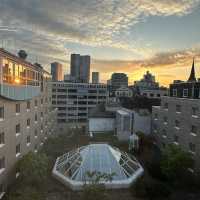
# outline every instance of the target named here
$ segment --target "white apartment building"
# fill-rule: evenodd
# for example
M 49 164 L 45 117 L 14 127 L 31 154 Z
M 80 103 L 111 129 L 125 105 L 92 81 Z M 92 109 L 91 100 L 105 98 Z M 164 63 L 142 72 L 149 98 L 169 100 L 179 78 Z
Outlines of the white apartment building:
M 13 170 L 16 162 L 24 155 L 30 151 L 34 151 L 36 153 L 48 137 L 56 133 L 56 122 L 55 117 L 57 111 L 52 108 L 51 99 L 51 88 L 49 83 L 51 82 L 51 75 L 47 72 L 38 64 L 32 64 L 23 59 L 12 54 L 0 48 L 0 197 L 2 197 L 6 190 L 7 185 L 11 183 L 20 173 Z
M 108 94 L 107 89 L 107 85 L 103 84 L 82 83 L 62 82 L 52 82 L 52 101 L 53 107 L 58 109 L 57 117 L 57 121 L 61 132 L 65 125 L 71 123 L 77 125 L 78 123 L 82 123 L 84 124 L 87 122 L 89 110 L 92 108 L 96 107 L 97 104 L 104 103 L 106 102 Z

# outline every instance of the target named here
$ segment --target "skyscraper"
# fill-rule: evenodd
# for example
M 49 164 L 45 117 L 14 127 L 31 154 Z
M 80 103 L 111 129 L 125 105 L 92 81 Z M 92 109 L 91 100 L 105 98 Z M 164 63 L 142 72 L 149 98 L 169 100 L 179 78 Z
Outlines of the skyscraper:
M 71 54 L 71 60 L 70 73 L 73 78 L 74 78 L 76 82 L 81 82 L 88 83 L 90 79 L 90 56 L 86 55 L 87 56 L 82 56 L 79 54 Z
M 71 61 L 70 70 L 70 74 L 74 79 L 79 80 L 80 78 L 80 54 L 71 54 Z
M 61 64 L 57 62 L 53 62 L 55 63 L 51 63 L 51 70 L 52 80 L 55 81 L 62 81 L 63 79 L 63 77 L 62 64 Z
M 99 72 L 92 72 L 92 83 L 97 84 L 99 83 Z

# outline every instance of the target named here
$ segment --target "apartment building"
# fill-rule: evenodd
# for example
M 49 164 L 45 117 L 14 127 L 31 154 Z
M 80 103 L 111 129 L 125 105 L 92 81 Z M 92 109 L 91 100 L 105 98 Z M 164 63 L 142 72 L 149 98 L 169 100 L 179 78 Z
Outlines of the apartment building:
M 190 77 L 187 82 L 180 81 L 176 81 L 170 85 L 169 97 L 161 97 L 161 106 L 154 106 L 152 113 L 152 129 L 156 139 L 157 145 L 163 148 L 168 144 L 174 144 L 184 149 L 185 151 L 190 152 L 194 159 L 195 163 L 194 169 L 190 169 L 191 171 L 200 172 L 200 125 L 200 82 L 196 80 L 194 68 L 194 62 L 193 64 Z
M 52 82 L 52 101 L 53 107 L 58 109 L 57 114 L 57 121 L 59 125 L 62 128 L 67 123 L 86 123 L 86 122 L 88 118 L 88 113 L 90 109 L 96 107 L 96 105 L 101 103 L 105 103 L 107 98 L 107 86 L 104 84 L 81 83 L 64 82 Z
M 56 134 L 56 121 L 55 119 L 57 111 L 52 107 L 51 101 L 52 91 L 50 81 L 51 83 L 51 75 L 38 64 L 31 64 L 24 59 L 14 55 L 0 48 L 0 197 L 2 197 L 8 184 L 20 174 L 14 170 L 15 163 L 24 155 L 30 151 L 37 153 L 38 149 L 43 145 L 45 140 L 51 135 Z

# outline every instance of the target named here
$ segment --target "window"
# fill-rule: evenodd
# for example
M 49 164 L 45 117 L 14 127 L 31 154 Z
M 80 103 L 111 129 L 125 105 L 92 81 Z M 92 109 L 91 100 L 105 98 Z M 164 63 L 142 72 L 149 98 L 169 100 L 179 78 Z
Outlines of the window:
M 36 153 L 38 148 L 37 144 L 35 144 L 34 149 L 34 150 Z
M 20 132 L 20 124 L 17 124 L 16 127 L 16 134 L 19 134 Z
M 183 97 L 188 97 L 188 89 L 183 89 Z
M 20 153 L 20 144 L 16 145 L 16 155 L 19 155 Z
M 191 132 L 196 134 L 197 132 L 197 127 L 193 125 L 192 124 L 191 131 Z
M 43 118 L 43 112 L 41 112 L 41 118 Z
M 35 101 L 35 107 L 39 106 L 38 105 L 38 101 L 36 99 Z
M 150 97 L 154 97 L 154 94 L 152 93 L 150 93 Z
M 27 144 L 30 144 L 31 143 L 31 139 L 30 136 L 27 136 Z
M 168 123 L 168 119 L 165 115 L 163 119 L 164 123 Z
M 162 143 L 162 147 L 165 148 L 166 146 L 166 145 L 163 141 Z
M 4 107 L 0 107 L 0 120 L 3 120 L 4 118 Z
M 36 129 L 34 132 L 35 137 L 39 136 L 38 135 L 38 133 Z
M 181 112 L 181 105 L 176 105 L 176 112 Z
M 3 144 L 5 144 L 5 136 L 4 132 L 1 132 L 0 135 L 0 145 Z
M 27 119 L 27 127 L 30 127 L 30 119 Z
M 177 95 L 177 89 L 173 89 L 172 92 L 174 97 L 178 96 Z
M 174 135 L 174 142 L 177 143 L 178 143 L 178 139 L 179 139 L 177 135 Z
M 3 158 L 0 158 L 0 170 L 4 169 L 5 167 L 5 157 L 1 157 Z
M 164 109 L 168 109 L 168 103 L 165 103 L 164 105 Z
M 4 184 L 0 184 L 0 195 L 2 198 L 5 193 L 5 188 Z
M 41 100 L 41 105 L 43 105 L 43 97 Z
M 16 112 L 17 114 L 20 113 L 20 104 L 18 104 L 20 103 L 16 104 Z
M 158 118 L 158 114 L 156 112 L 154 115 L 154 119 L 157 120 Z
M 175 127 L 179 128 L 180 126 L 180 122 L 177 120 L 175 120 Z
M 192 114 L 193 116 L 197 116 L 198 114 L 198 107 L 192 107 Z
M 153 129 L 156 134 L 157 131 L 157 125 L 155 124 L 153 124 Z
M 27 101 L 27 109 L 29 110 L 31 106 L 30 101 Z
M 195 152 L 196 151 L 196 147 L 195 144 L 191 143 L 189 143 L 189 149 L 191 152 Z
M 37 114 L 35 114 L 35 122 L 37 122 L 38 121 Z
M 163 137 L 167 137 L 167 133 L 165 129 L 162 130 Z

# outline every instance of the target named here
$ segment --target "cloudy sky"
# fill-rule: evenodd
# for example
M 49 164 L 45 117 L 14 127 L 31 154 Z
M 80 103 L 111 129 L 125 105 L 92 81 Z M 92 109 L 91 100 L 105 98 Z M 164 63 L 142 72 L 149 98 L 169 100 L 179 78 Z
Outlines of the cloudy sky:
M 29 59 L 33 62 L 41 62 L 49 71 L 51 61 L 58 61 L 64 63 L 65 73 L 69 72 L 69 61 L 71 53 L 91 54 L 92 60 L 91 71 L 99 71 L 103 82 L 107 80 L 113 72 L 124 72 L 128 74 L 130 84 L 135 80 L 140 79 L 145 71 L 148 70 L 155 74 L 158 81 L 163 85 L 168 85 L 173 79 L 186 79 L 190 70 L 193 57 L 195 57 L 197 74 L 200 78 L 200 0 L 0 0 L 0 45 L 13 52 L 17 52 L 18 49 L 25 49 L 29 54 Z

